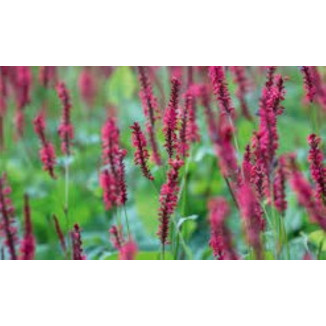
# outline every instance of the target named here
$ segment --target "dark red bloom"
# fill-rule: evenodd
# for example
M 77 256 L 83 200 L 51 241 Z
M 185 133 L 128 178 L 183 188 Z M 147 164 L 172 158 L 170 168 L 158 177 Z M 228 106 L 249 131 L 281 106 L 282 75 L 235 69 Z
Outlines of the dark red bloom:
M 246 100 L 246 95 L 248 91 L 249 87 L 249 82 L 246 76 L 245 67 L 239 66 L 232 66 L 231 65 L 230 70 L 233 76 L 234 81 L 237 85 L 236 95 L 239 101 L 242 113 L 245 118 L 249 120 L 253 120 L 249 110 Z
M 24 236 L 21 242 L 21 246 L 20 249 L 22 256 L 21 254 L 21 259 L 24 260 L 33 260 L 35 256 L 36 243 L 35 238 L 33 232 L 33 230 L 31 218 L 31 214 L 29 202 L 29 198 L 26 194 L 24 197 L 24 213 L 25 229 Z
M 293 191 L 296 193 L 299 203 L 304 207 L 305 207 L 312 221 L 318 223 L 322 229 L 326 231 L 326 212 L 318 197 L 315 196 L 315 193 L 312 187 L 308 181 L 298 169 L 295 162 L 295 160 L 293 157 L 290 158 L 291 170 L 289 181 Z
M 160 222 L 159 229 L 157 235 L 159 236 L 161 243 L 163 247 L 167 244 L 168 240 L 169 227 L 170 217 L 174 212 L 178 202 L 178 194 L 179 188 L 178 184 L 179 172 L 180 168 L 183 166 L 184 162 L 178 158 L 169 161 L 170 169 L 167 176 L 167 182 L 161 187 L 160 196 L 159 221 Z
M 53 146 L 47 139 L 45 133 L 46 124 L 43 113 L 39 113 L 36 117 L 33 122 L 34 124 L 34 128 L 35 132 L 39 138 L 41 143 L 41 148 L 39 152 L 40 158 L 43 163 L 43 168 L 44 170 L 49 172 L 50 176 L 55 179 L 54 168 L 54 167 L 56 163 L 56 158 L 55 151 Z
M 180 83 L 177 78 L 173 77 L 171 81 L 171 91 L 169 104 L 165 112 L 164 119 L 164 125 L 163 130 L 165 137 L 165 142 L 164 146 L 168 153 L 169 158 L 172 158 L 177 147 L 177 139 L 178 107 L 179 97 Z
M 217 101 L 219 104 L 220 111 L 222 115 L 227 115 L 233 118 L 234 114 L 234 109 L 229 92 L 224 70 L 224 68 L 220 66 L 213 66 L 209 67 L 209 73 L 213 87 L 213 90 L 216 97 Z
M 155 133 L 155 126 L 156 120 L 160 117 L 160 113 L 158 107 L 157 100 L 153 93 L 152 86 L 148 78 L 145 67 L 138 67 L 138 71 L 140 86 L 141 87 L 139 95 L 142 103 L 144 114 L 147 120 L 146 123 L 146 130 L 149 136 L 149 139 L 152 150 L 152 159 L 157 165 L 161 165 L 161 158 L 159 152 L 156 138 Z
M 279 212 L 283 215 L 284 215 L 287 207 L 287 204 L 285 190 L 286 174 L 285 157 L 281 156 L 278 161 L 278 166 L 276 170 L 274 180 L 273 187 L 274 205 Z
M 11 192 L 11 188 L 7 184 L 6 175 L 2 174 L 0 178 L 0 232 L 4 235 L 5 239 L 5 244 L 8 249 L 10 256 L 12 260 L 17 260 L 16 246 L 17 240 L 17 229 L 14 225 L 15 220 L 14 219 L 14 213 L 15 209 L 14 208 L 11 200 L 9 196 Z
M 22 66 L 18 66 L 20 67 L 16 67 L 16 94 L 17 108 L 20 110 L 24 108 L 27 104 L 29 104 L 30 100 L 31 80 L 32 82 L 31 76 L 31 72 L 30 67 Z
M 57 80 L 57 70 L 56 72 L 57 67 L 53 66 L 41 66 L 39 70 L 39 81 L 42 86 L 46 88 L 56 84 Z
M 67 249 L 65 238 L 58 219 L 54 214 L 53 216 L 54 224 L 55 228 L 60 244 L 61 247 L 64 253 L 66 253 Z
M 306 66 L 302 66 L 301 69 L 304 81 L 304 86 L 306 93 L 306 97 L 309 102 L 312 103 L 314 100 L 317 92 L 314 80 L 314 76 L 313 74 L 312 67 Z
M 226 225 L 226 220 L 230 212 L 230 210 L 227 202 L 223 197 L 213 199 L 209 202 L 208 206 L 210 213 L 210 217 L 209 217 L 211 229 L 211 235 L 209 243 L 213 251 L 214 256 L 221 260 L 234 260 L 238 259 L 237 255 L 233 248 L 232 243 L 232 239 L 231 234 L 229 230 Z
M 82 97 L 89 107 L 92 107 L 94 103 L 96 95 L 96 83 L 93 75 L 88 67 L 84 68 L 80 74 L 78 81 L 79 90 Z
M 263 218 L 263 212 L 261 207 L 259 203 L 251 186 L 247 183 L 243 183 L 239 189 L 238 188 L 237 197 L 240 208 L 241 215 L 243 219 L 245 231 L 247 240 L 250 246 L 254 249 L 255 253 L 257 259 L 263 259 L 263 246 L 261 240 L 261 233 L 265 227 L 265 221 Z
M 74 137 L 74 128 L 71 122 L 71 107 L 70 96 L 67 88 L 64 82 L 60 82 L 56 88 L 58 96 L 62 103 L 62 119 L 58 129 L 58 132 L 61 139 L 61 150 L 65 155 L 70 155 L 70 151 L 71 143 Z
M 82 244 L 81 233 L 80 228 L 78 224 L 76 224 L 75 223 L 74 228 L 71 232 L 72 247 L 73 255 L 73 260 L 85 260 L 86 258 L 86 257 L 83 252 Z
M 179 132 L 179 137 L 177 149 L 178 153 L 184 158 L 189 155 L 189 151 L 191 138 L 191 134 L 193 131 L 195 135 L 198 131 L 196 127 L 195 126 L 195 130 L 191 130 L 194 128 L 191 126 L 191 122 L 192 123 L 190 119 L 191 111 L 193 110 L 192 105 L 193 98 L 191 94 L 187 93 L 185 97 L 185 104 L 181 113 L 181 124 Z
M 150 171 L 148 166 L 148 162 L 149 154 L 147 148 L 147 143 L 146 138 L 140 127 L 140 125 L 136 122 L 130 127 L 132 130 L 132 141 L 133 145 L 136 149 L 134 155 L 134 160 L 135 164 L 140 166 L 141 169 L 144 176 L 150 180 L 154 180 L 154 179 Z
M 314 134 L 310 134 L 308 138 L 308 142 L 310 146 L 308 160 L 310 164 L 310 172 L 313 179 L 316 185 L 316 190 L 318 197 L 324 201 L 326 200 L 326 170 L 323 163 L 324 158 L 320 146 L 321 138 Z
M 125 169 L 123 161 L 126 155 L 126 151 L 120 148 L 119 130 L 117 126 L 114 118 L 108 118 L 102 129 L 102 154 L 103 164 L 105 167 L 100 176 L 100 184 L 103 189 L 103 197 L 105 204 L 107 210 L 114 206 L 124 205 L 127 199 L 127 193 L 125 179 Z

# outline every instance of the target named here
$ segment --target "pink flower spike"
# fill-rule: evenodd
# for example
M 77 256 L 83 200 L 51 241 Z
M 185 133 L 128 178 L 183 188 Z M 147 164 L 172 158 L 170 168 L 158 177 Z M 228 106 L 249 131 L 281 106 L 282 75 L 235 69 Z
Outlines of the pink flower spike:
M 314 102 L 315 97 L 317 92 L 314 80 L 313 74 L 312 67 L 306 66 L 301 67 L 301 69 L 304 81 L 304 87 L 306 92 L 306 96 L 307 100 L 311 103 Z
M 81 235 L 80 228 L 78 224 L 75 224 L 74 227 L 73 231 L 71 231 L 71 235 L 73 254 L 73 260 L 85 260 L 86 258 L 86 257 L 83 252 Z

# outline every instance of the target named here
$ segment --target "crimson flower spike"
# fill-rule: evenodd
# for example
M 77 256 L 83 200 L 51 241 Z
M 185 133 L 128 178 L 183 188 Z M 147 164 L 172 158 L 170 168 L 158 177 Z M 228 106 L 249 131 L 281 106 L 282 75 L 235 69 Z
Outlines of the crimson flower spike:
M 141 100 L 144 113 L 146 120 L 146 130 L 149 136 L 150 145 L 152 149 L 152 160 L 158 165 L 162 165 L 161 158 L 159 152 L 156 138 L 155 133 L 155 126 L 156 120 L 160 118 L 160 113 L 158 107 L 157 100 L 153 93 L 152 86 L 148 78 L 145 67 L 138 67 L 138 71 L 140 86 L 140 91 L 139 95 Z
M 323 164 L 324 157 L 320 147 L 321 138 L 316 135 L 311 133 L 308 138 L 308 142 L 310 146 L 308 160 L 310 164 L 310 171 L 312 178 L 316 185 L 316 189 L 317 195 L 325 204 L 326 198 L 326 170 Z
M 100 184 L 103 190 L 103 198 L 107 211 L 114 206 L 119 206 L 124 205 L 127 199 L 127 192 L 125 178 L 125 168 L 123 160 L 126 155 L 126 150 L 120 148 L 119 131 L 114 118 L 108 118 L 102 129 L 102 157 L 104 168 L 100 176 Z
M 165 137 L 165 142 L 164 147 L 166 148 L 169 158 L 172 158 L 177 147 L 177 134 L 178 112 L 179 95 L 180 87 L 180 81 L 174 76 L 171 81 L 171 89 L 170 100 L 164 116 L 164 123 L 163 130 Z
M 67 251 L 67 248 L 65 238 L 58 219 L 54 214 L 53 216 L 54 223 L 55 229 L 55 230 L 59 239 L 60 245 L 64 253 L 68 252 Z
M 304 83 L 304 87 L 306 92 L 306 96 L 307 100 L 311 103 L 314 102 L 315 97 L 317 92 L 314 80 L 314 76 L 313 74 L 312 67 L 306 66 L 301 67 Z
M 88 107 L 92 107 L 94 104 L 96 96 L 96 82 L 94 77 L 89 67 L 85 67 L 82 71 L 79 76 L 78 83 L 79 91 L 83 99 L 86 103 Z
M 193 98 L 191 94 L 192 93 L 187 92 L 185 96 L 185 102 L 181 115 L 181 126 L 179 132 L 179 139 L 177 148 L 177 152 L 184 158 L 188 156 L 189 154 L 190 145 L 191 137 L 190 122 L 191 124 L 190 117 L 190 112 L 192 109 L 192 104 Z
M 255 194 L 249 183 L 244 182 L 238 190 L 237 195 L 240 211 L 243 221 L 247 240 L 249 245 L 254 249 L 255 253 L 257 259 L 263 259 L 263 246 L 261 240 L 261 233 L 265 227 L 265 221 L 263 218 L 263 212 L 261 208 L 260 204 L 255 195 Z
M 4 172 L 0 178 L 0 228 L 3 232 L 5 237 L 5 245 L 8 249 L 10 257 L 13 261 L 17 259 L 16 247 L 17 239 L 17 228 L 13 225 L 15 221 L 14 218 L 14 213 L 15 209 L 14 208 L 11 200 L 9 196 L 11 192 L 11 188 L 7 184 L 7 179 Z
M 25 194 L 24 199 L 24 213 L 25 229 L 24 236 L 21 242 L 20 253 L 21 251 L 21 259 L 24 260 L 33 260 L 35 257 L 35 248 L 36 244 L 35 242 L 35 238 L 33 234 L 33 230 L 31 218 L 31 212 L 29 202 L 29 198 L 27 194 Z
M 236 260 L 239 258 L 233 248 L 231 234 L 229 230 L 226 225 L 226 220 L 230 212 L 229 206 L 227 202 L 224 198 L 220 197 L 210 200 L 208 206 L 210 213 L 209 219 L 211 228 L 211 235 L 209 244 L 213 251 L 215 257 L 220 260 Z
M 41 66 L 39 70 L 39 81 L 42 86 L 46 88 L 48 88 L 51 86 L 56 84 L 57 80 L 57 72 L 56 70 L 57 68 L 53 66 Z
M 292 189 L 296 194 L 300 205 L 302 205 L 307 211 L 311 220 L 316 223 L 318 223 L 323 230 L 326 231 L 326 220 L 325 215 L 326 213 L 325 208 L 321 203 L 319 198 L 315 196 L 314 190 L 308 181 L 299 170 L 295 161 L 294 155 L 289 158 L 290 162 L 290 175 L 289 179 L 290 185 Z
M 58 133 L 61 140 L 61 150 L 63 154 L 70 155 L 71 142 L 74 138 L 74 128 L 71 122 L 71 107 L 70 96 L 67 88 L 64 82 L 61 82 L 57 84 L 56 88 L 58 96 L 61 101 L 62 105 L 62 117 L 61 122 L 58 128 Z
M 34 127 L 35 132 L 39 138 L 41 143 L 41 148 L 39 152 L 39 154 L 40 158 L 43 163 L 43 169 L 48 172 L 50 176 L 54 179 L 56 177 L 54 173 L 54 169 L 56 162 L 56 157 L 54 147 L 47 139 L 45 133 L 46 124 L 43 113 L 39 113 L 33 121 Z
M 122 229 L 121 227 L 112 226 L 109 231 L 113 245 L 119 252 L 119 260 L 134 260 L 138 250 L 136 243 L 130 238 L 130 239 L 126 241 L 123 236 Z
M 76 224 L 75 223 L 74 228 L 71 232 L 72 247 L 73 253 L 73 260 L 85 260 L 86 258 L 86 257 L 83 252 L 82 244 L 81 233 L 80 228 L 78 224 Z
M 287 204 L 285 190 L 286 174 L 285 157 L 281 156 L 278 161 L 278 166 L 276 170 L 273 185 L 273 195 L 274 199 L 273 202 L 276 209 L 284 216 L 285 212 L 287 208 Z
M 169 226 L 170 218 L 174 212 L 176 208 L 178 201 L 178 194 L 179 188 L 178 184 L 179 172 L 180 168 L 183 166 L 184 162 L 177 158 L 169 160 L 170 169 L 167 175 L 167 181 L 161 188 L 159 200 L 160 201 L 159 216 L 159 223 L 160 221 L 159 229 L 157 233 L 160 239 L 163 248 L 164 253 L 164 248 L 168 241 Z
M 231 65 L 230 70 L 233 76 L 234 81 L 237 85 L 236 95 L 239 101 L 241 110 L 243 115 L 246 119 L 251 121 L 252 120 L 252 116 L 250 113 L 246 100 L 246 95 L 248 92 L 249 86 L 249 82 L 246 76 L 245 67 L 237 66 L 232 66 Z
M 234 109 L 229 92 L 228 87 L 226 80 L 224 69 L 222 66 L 213 66 L 209 67 L 209 74 L 213 88 L 213 91 L 216 97 L 217 101 L 219 105 L 220 111 L 221 114 L 226 115 L 232 118 L 233 120 L 234 116 Z
M 147 148 L 147 143 L 146 138 L 140 127 L 140 125 L 136 122 L 130 127 L 132 130 L 132 141 L 133 145 L 136 149 L 134 155 L 134 164 L 139 165 L 141 169 L 143 174 L 146 178 L 150 180 L 154 180 L 154 178 L 151 173 L 148 166 L 148 162 L 149 154 Z

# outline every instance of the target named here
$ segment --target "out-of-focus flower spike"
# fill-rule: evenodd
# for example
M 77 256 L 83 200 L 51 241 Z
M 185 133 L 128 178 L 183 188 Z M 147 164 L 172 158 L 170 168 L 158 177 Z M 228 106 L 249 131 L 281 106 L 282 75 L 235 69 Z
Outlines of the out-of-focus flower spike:
M 78 224 L 75 224 L 73 229 L 71 232 L 72 248 L 73 260 L 85 260 L 86 258 L 86 256 L 83 251 L 82 244 L 81 233 L 80 228 Z

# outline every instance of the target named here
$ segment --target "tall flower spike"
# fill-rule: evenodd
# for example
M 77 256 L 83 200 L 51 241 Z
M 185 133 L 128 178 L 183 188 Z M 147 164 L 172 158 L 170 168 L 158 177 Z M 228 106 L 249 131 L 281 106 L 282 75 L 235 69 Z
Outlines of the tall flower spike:
M 61 249 L 62 249 L 65 254 L 67 250 L 67 248 L 65 238 L 58 219 L 54 214 L 53 216 L 54 224 L 56 233 L 58 237 L 60 243 Z
M 42 86 L 46 88 L 48 88 L 51 86 L 56 84 L 57 80 L 57 73 L 56 71 L 57 67 L 51 66 L 41 66 L 39 70 L 39 81 Z
M 286 196 L 285 189 L 286 176 L 285 157 L 281 156 L 278 161 L 278 166 L 276 170 L 274 180 L 273 187 L 274 205 L 279 212 L 284 216 L 287 206 Z
M 72 248 L 73 252 L 73 260 L 85 260 L 86 258 L 86 257 L 83 252 L 81 236 L 80 228 L 78 224 L 75 224 L 74 227 L 73 231 L 71 231 Z
M 187 92 L 185 96 L 185 102 L 181 115 L 181 124 L 179 132 L 179 139 L 177 149 L 178 153 L 184 158 L 188 156 L 190 154 L 188 154 L 190 146 L 191 129 L 190 122 L 191 124 L 190 117 L 190 112 L 192 109 L 192 102 L 193 98 L 191 94 Z
M 160 113 L 158 107 L 157 100 L 153 93 L 152 86 L 148 78 L 145 67 L 138 67 L 138 71 L 140 86 L 140 91 L 139 95 L 141 100 L 144 113 L 147 120 L 146 123 L 146 130 L 149 136 L 149 139 L 152 150 L 152 159 L 157 165 L 161 165 L 161 158 L 159 152 L 156 138 L 155 133 L 155 126 L 156 120 L 160 117 Z
M 56 88 L 59 99 L 60 98 L 62 105 L 62 117 L 61 122 L 58 128 L 59 137 L 61 138 L 61 150 L 63 154 L 70 155 L 71 146 L 71 142 L 74 137 L 74 128 L 71 122 L 71 107 L 70 96 L 67 88 L 64 82 L 60 82 Z
M 54 147 L 47 139 L 45 135 L 45 131 L 46 125 L 43 113 L 39 113 L 33 121 L 34 127 L 35 132 L 39 138 L 41 143 L 41 148 L 39 152 L 39 154 L 40 158 L 43 163 L 43 169 L 48 172 L 51 177 L 55 179 L 54 169 L 56 162 L 56 157 Z
M 133 145 L 136 149 L 134 153 L 134 163 L 140 167 L 144 176 L 150 180 L 154 180 L 154 179 L 150 171 L 148 166 L 148 162 L 149 154 L 147 148 L 147 143 L 146 138 L 141 129 L 139 124 L 136 122 L 130 127 L 132 130 L 132 141 Z
M 242 113 L 245 118 L 251 121 L 252 120 L 252 116 L 250 113 L 246 100 L 246 95 L 248 91 L 249 86 L 249 82 L 246 76 L 245 67 L 237 66 L 232 66 L 231 65 L 230 70 L 233 76 L 234 81 L 237 85 L 236 95 L 239 101 L 241 110 Z
M 10 257 L 13 261 L 17 259 L 16 247 L 17 239 L 17 230 L 14 225 L 14 212 L 15 210 L 12 204 L 12 202 L 9 196 L 11 192 L 11 188 L 7 185 L 7 181 L 4 172 L 0 178 L 0 231 L 4 234 L 5 238 L 5 244 L 8 249 Z
M 307 100 L 311 103 L 314 101 L 316 94 L 317 91 L 315 86 L 313 74 L 311 67 L 307 66 L 304 66 L 300 68 L 303 76 L 304 83 L 304 87 L 306 92 L 306 96 Z
M 320 147 L 321 138 L 316 135 L 311 133 L 308 138 L 308 142 L 310 146 L 308 160 L 310 164 L 310 172 L 313 179 L 316 185 L 316 190 L 317 194 L 322 201 L 326 204 L 326 170 L 323 164 L 324 157 Z
M 29 199 L 28 195 L 25 194 L 24 199 L 24 217 L 25 225 L 24 236 L 21 242 L 20 253 L 21 251 L 21 259 L 24 260 L 33 260 L 35 256 L 35 248 L 36 244 L 35 242 L 35 238 L 33 234 L 33 230 L 31 218 L 31 212 L 29 203 Z
M 180 168 L 183 166 L 184 162 L 178 158 L 169 161 L 170 169 L 167 176 L 167 181 L 161 188 L 160 194 L 159 223 L 160 221 L 159 229 L 157 235 L 159 236 L 161 243 L 163 247 L 167 244 L 168 240 L 169 226 L 170 218 L 174 212 L 178 202 L 178 194 L 179 188 L 178 184 L 179 172 Z
M 88 106 L 88 107 L 92 107 L 94 103 L 96 95 L 96 86 L 94 77 L 92 73 L 89 68 L 90 67 L 85 67 L 80 74 L 78 81 L 78 85 L 80 93 L 82 97 Z
M 178 108 L 179 96 L 180 84 L 179 80 L 174 76 L 171 81 L 171 89 L 170 100 L 164 116 L 164 123 L 163 130 L 165 137 L 165 142 L 164 147 L 166 148 L 169 158 L 172 158 L 176 149 L 177 149 L 177 143 L 176 145 L 177 139 Z
M 249 245 L 254 249 L 255 253 L 257 259 L 263 259 L 263 246 L 261 240 L 261 231 L 264 230 L 265 225 L 265 221 L 263 218 L 263 213 L 259 203 L 256 197 L 254 192 L 251 187 L 248 183 L 244 183 L 238 190 L 237 197 L 240 208 L 240 212 L 243 219 L 246 236 Z
M 227 202 L 223 197 L 213 199 L 209 202 L 208 206 L 210 213 L 209 219 L 211 228 L 211 235 L 209 243 L 213 251 L 215 257 L 220 260 L 234 260 L 238 259 L 237 255 L 233 248 L 232 243 L 232 239 L 231 234 L 229 230 L 226 225 L 226 220 L 230 212 L 230 210 Z
M 234 109 L 229 92 L 224 71 L 224 68 L 220 66 L 213 66 L 209 67 L 209 74 L 211 79 L 211 83 L 213 87 L 213 90 L 220 108 L 220 113 L 224 115 L 227 115 L 232 118 L 234 117 Z

